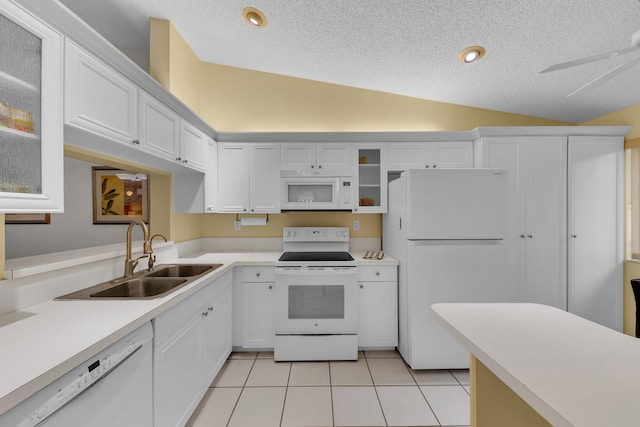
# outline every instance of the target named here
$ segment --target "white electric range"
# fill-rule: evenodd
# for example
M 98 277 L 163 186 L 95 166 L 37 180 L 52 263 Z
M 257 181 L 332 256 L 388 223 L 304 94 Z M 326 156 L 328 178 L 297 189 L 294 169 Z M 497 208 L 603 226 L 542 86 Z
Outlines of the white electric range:
M 358 343 L 357 263 L 349 252 L 349 229 L 342 227 L 288 227 L 283 229 L 283 242 L 284 252 L 276 263 L 275 272 L 275 287 L 276 291 L 274 357 L 276 361 L 317 360 L 357 360 Z

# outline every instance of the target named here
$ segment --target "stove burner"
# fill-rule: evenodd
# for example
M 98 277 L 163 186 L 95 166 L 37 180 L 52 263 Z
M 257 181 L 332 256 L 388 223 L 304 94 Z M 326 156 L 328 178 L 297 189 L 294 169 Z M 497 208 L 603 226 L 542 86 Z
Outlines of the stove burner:
M 278 260 L 279 261 L 309 262 L 313 261 L 342 262 L 354 261 L 354 258 L 347 252 L 284 252 Z

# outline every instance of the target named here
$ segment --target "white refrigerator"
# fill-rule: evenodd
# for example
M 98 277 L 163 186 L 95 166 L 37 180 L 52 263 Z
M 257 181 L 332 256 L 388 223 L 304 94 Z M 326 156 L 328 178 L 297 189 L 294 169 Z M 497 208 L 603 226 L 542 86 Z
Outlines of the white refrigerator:
M 469 367 L 469 353 L 444 329 L 431 311 L 431 304 L 443 302 L 515 302 L 519 300 L 517 285 L 509 280 L 507 272 L 507 247 L 504 243 L 507 218 L 507 173 L 503 169 L 417 169 L 404 172 L 399 179 L 389 183 L 388 214 L 383 215 L 383 250 L 399 260 L 399 351 L 407 363 L 414 369 L 456 369 Z

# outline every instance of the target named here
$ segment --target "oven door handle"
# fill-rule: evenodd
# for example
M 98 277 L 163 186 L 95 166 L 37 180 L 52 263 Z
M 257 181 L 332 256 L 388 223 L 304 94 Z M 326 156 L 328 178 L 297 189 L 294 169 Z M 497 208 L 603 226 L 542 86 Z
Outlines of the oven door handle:
M 276 276 L 307 276 L 330 275 L 357 275 L 357 268 L 342 269 L 336 270 L 328 268 L 323 270 L 319 269 L 308 269 L 304 268 L 300 269 L 280 269 L 276 268 L 275 273 Z

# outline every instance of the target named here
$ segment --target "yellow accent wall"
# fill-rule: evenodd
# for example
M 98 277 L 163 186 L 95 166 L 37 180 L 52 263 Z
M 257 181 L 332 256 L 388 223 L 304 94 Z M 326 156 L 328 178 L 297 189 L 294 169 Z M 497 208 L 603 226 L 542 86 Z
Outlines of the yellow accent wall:
M 350 227 L 350 237 L 379 237 L 381 233 L 381 215 L 371 214 L 353 214 L 349 212 L 287 212 L 285 213 L 269 215 L 269 220 L 266 226 L 246 226 L 237 231 L 233 228 L 236 214 L 221 214 L 205 215 L 202 219 L 202 237 L 282 237 L 282 227 L 298 226 L 296 227 L 314 226 Z M 360 221 L 360 230 L 356 231 L 352 229 L 353 223 L 356 219 Z M 258 215 L 259 218 L 265 215 Z
M 480 126 L 542 126 L 565 125 L 569 123 L 427 100 L 349 87 L 208 63 L 203 63 L 201 85 L 201 95 L 206 102 L 201 101 L 199 115 L 219 132 L 288 132 L 325 131 L 329 132 L 352 131 L 441 131 L 470 130 Z

